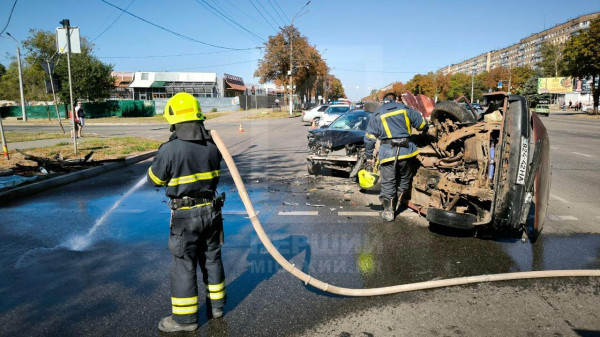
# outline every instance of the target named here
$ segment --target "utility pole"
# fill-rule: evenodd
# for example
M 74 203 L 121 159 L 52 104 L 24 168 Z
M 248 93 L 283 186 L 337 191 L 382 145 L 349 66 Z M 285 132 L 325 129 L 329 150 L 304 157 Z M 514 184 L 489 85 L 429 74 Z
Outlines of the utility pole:
M 474 78 L 475 72 L 476 71 L 472 70 L 472 78 L 471 95 L 471 103 L 473 103 L 474 95 Z
M 22 118 L 24 122 L 27 122 L 26 109 L 24 97 L 23 82 L 22 70 L 21 63 L 20 50 L 18 41 L 8 32 L 6 32 L 6 36 L 7 35 L 16 43 L 18 71 L 19 77 L 20 94 L 22 111 Z
M 70 95 L 70 106 L 72 117 L 72 127 L 73 131 L 74 149 L 76 155 L 77 153 L 77 138 L 75 116 L 73 96 L 72 79 L 70 57 L 71 52 L 70 29 L 70 22 L 68 19 L 64 19 L 60 22 L 66 30 L 67 46 L 67 60 L 68 72 Z
M 293 36 L 292 36 L 294 28 L 293 23 L 294 25 L 294 20 L 302 15 L 306 14 L 308 11 L 301 13 L 304 8 L 309 5 L 311 1 L 308 1 L 296 14 L 291 21 L 289 34 L 290 54 L 290 68 L 288 72 L 289 80 L 289 111 L 290 117 L 293 113 L 293 80 L 292 76 L 294 67 L 293 66 Z
M 2 122 L 2 118 L 0 118 L 0 135 L 2 143 L 3 153 L 6 159 L 9 160 L 8 147 L 7 149 L 6 141 L 3 128 Z

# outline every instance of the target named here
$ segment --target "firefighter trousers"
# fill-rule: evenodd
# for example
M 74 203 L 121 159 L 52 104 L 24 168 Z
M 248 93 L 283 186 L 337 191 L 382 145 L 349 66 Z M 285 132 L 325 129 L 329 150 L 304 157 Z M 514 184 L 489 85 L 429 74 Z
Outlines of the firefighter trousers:
M 199 302 L 198 303 L 197 266 L 198 264 L 202 272 L 203 282 L 206 288 L 206 296 L 207 312 L 211 312 L 211 308 L 223 308 L 226 299 L 224 270 L 221 255 L 221 235 L 223 231 L 223 222 L 220 208 L 219 210 L 210 205 L 207 206 L 174 210 L 171 217 L 171 230 L 169 240 L 169 249 L 173 256 L 170 272 L 170 287 L 173 317 L 175 321 L 181 324 L 197 323 Z
M 412 167 L 412 158 L 407 159 L 398 160 L 395 169 L 394 166 L 394 162 L 389 162 L 380 165 L 381 183 L 381 190 L 380 197 L 390 199 L 394 199 L 398 194 L 409 191 L 413 168 Z

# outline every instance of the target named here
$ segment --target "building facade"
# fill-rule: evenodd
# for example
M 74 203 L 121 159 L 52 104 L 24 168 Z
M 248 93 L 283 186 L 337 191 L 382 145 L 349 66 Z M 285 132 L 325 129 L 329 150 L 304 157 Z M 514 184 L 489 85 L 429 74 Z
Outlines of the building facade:
M 135 72 L 133 80 L 129 86 L 132 89 L 133 99 L 138 100 L 151 100 L 157 98 L 169 98 L 180 92 L 186 92 L 191 94 L 196 97 L 217 97 L 221 96 L 218 90 L 218 82 L 216 73 L 171 72 Z
M 561 44 L 566 43 L 569 38 L 579 33 L 581 30 L 589 28 L 590 22 L 600 16 L 600 12 L 596 12 L 578 17 L 520 40 L 519 42 L 504 48 L 487 52 L 459 63 L 450 65 L 439 70 L 445 75 L 449 74 L 462 73 L 470 74 L 474 72 L 478 74 L 501 66 L 510 68 L 520 66 L 532 66 L 534 69 L 541 60 L 541 48 L 544 43 Z

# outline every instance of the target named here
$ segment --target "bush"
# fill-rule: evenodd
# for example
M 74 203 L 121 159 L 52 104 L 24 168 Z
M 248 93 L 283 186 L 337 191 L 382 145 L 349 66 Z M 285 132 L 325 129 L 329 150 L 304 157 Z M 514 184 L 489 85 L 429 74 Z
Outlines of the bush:
M 218 111 L 217 108 L 213 108 L 212 107 L 211 112 L 217 112 Z

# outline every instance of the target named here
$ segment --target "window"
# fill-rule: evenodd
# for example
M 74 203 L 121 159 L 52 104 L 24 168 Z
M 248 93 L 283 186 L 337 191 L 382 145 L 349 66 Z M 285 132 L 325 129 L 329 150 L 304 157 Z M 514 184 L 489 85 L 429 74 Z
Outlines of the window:
M 148 80 L 149 76 L 149 73 L 142 73 L 141 76 L 141 80 Z

